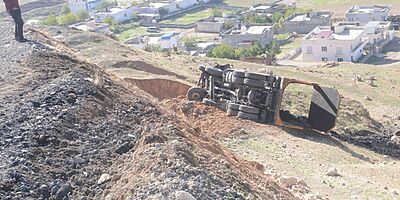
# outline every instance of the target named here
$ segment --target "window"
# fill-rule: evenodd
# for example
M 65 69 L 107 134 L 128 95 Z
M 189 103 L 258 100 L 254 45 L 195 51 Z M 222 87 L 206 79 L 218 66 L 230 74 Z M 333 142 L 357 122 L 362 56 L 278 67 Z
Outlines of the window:
M 327 51 L 327 47 L 322 47 L 322 51 L 325 52 Z
M 339 62 L 343 62 L 345 60 L 342 58 L 337 58 L 338 63 Z
M 306 54 L 313 54 L 312 47 L 313 46 L 307 46 L 306 50 Z
M 125 17 L 129 16 L 125 13 L 124 16 Z
M 328 58 L 327 57 L 322 57 L 322 61 L 326 61 L 324 62 L 328 61 Z

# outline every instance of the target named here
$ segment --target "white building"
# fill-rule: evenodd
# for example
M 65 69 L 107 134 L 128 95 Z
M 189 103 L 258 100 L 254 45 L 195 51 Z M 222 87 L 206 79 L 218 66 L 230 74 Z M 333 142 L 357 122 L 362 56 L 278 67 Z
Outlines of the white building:
M 112 22 L 120 23 L 126 21 L 132 20 L 134 17 L 134 12 L 133 8 L 126 8 L 112 7 L 114 8 L 110 8 L 106 13 L 106 11 L 98 12 L 94 13 L 94 18 L 97 23 L 103 22 L 108 18 L 110 18 L 114 21 Z
M 198 3 L 197 0 L 176 0 L 176 1 L 178 8 L 183 9 L 187 9 L 193 7 Z
M 251 27 L 247 28 L 244 26 L 241 27 L 241 30 L 233 30 L 229 33 L 223 34 L 222 37 L 222 42 L 231 46 L 239 47 L 248 46 L 258 42 L 262 44 L 263 45 L 269 44 L 273 40 L 274 34 L 274 26 L 272 25 L 267 25 L 263 26 L 249 26 Z
M 70 9 L 73 14 L 77 14 L 78 12 L 82 10 L 87 11 L 89 11 L 88 5 L 86 0 L 68 0 L 68 4 Z
M 376 6 L 361 6 L 355 5 L 350 8 L 346 13 L 346 21 L 353 22 L 358 22 L 362 24 L 363 25 L 369 22 L 370 21 L 386 21 L 388 18 L 390 13 L 391 7 L 390 5 L 382 6 L 374 5 Z
M 302 39 L 302 56 L 304 61 L 321 61 L 356 62 L 362 57 L 363 53 L 363 49 L 367 42 L 363 42 L 363 36 L 366 31 L 363 27 L 342 26 L 338 26 L 333 29 L 332 27 L 328 26 L 321 26 L 316 28 L 308 34 Z
M 164 34 L 160 36 L 140 36 L 132 38 L 126 41 L 125 43 L 131 45 L 136 48 L 144 49 L 148 46 L 152 46 L 161 47 L 159 48 L 163 50 L 166 49 L 173 49 L 178 47 L 180 40 L 180 34 L 176 32 L 170 32 Z

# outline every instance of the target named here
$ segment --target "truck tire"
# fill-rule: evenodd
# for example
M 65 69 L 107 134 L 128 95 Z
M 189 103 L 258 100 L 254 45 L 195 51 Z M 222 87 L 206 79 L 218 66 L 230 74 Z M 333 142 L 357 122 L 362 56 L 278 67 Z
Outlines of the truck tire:
M 232 78 L 232 82 L 238 84 L 244 84 L 244 78 L 237 77 L 233 76 Z
M 258 115 L 260 113 L 260 109 L 258 108 L 244 105 L 240 105 L 239 110 L 239 111 L 251 114 L 254 114 Z
M 229 103 L 228 105 L 228 109 L 233 110 L 237 110 L 238 112 L 241 105 L 239 104 L 233 103 Z
M 196 86 L 194 86 L 189 89 L 187 93 L 187 97 L 189 101 L 197 101 L 201 102 L 205 97 L 207 95 L 207 91 L 200 87 Z
M 245 119 L 254 121 L 258 121 L 258 116 L 259 115 L 246 113 L 239 111 L 237 116 L 242 119 Z
M 259 80 L 249 79 L 250 78 L 246 78 L 245 77 L 244 82 L 245 85 L 257 87 L 264 88 L 264 82 Z
M 208 106 L 216 106 L 217 105 L 216 102 L 210 99 L 206 98 L 204 98 L 202 102 L 204 104 Z
M 265 81 L 267 80 L 267 76 L 269 75 L 257 73 L 252 73 L 248 72 L 245 74 L 245 78 L 247 78 L 257 80 Z
M 237 116 L 239 112 L 240 111 L 236 110 L 227 109 L 227 114 L 230 116 Z
M 223 71 L 217 68 L 213 67 L 206 67 L 205 70 L 208 74 L 213 75 L 211 76 L 222 77 L 223 75 Z
M 241 78 L 245 78 L 245 76 L 246 72 L 237 70 L 236 70 L 234 71 L 233 72 L 233 76 L 236 77 Z

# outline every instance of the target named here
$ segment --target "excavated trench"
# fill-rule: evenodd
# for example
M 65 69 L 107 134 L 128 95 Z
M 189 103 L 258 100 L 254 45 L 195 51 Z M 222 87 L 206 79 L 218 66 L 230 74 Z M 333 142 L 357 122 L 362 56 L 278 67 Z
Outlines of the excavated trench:
M 156 78 L 157 79 L 138 79 L 126 78 L 125 81 L 131 84 L 136 86 L 140 89 L 146 92 L 159 100 L 170 99 L 186 95 L 186 94 L 190 87 L 189 85 L 176 81 L 172 80 Z

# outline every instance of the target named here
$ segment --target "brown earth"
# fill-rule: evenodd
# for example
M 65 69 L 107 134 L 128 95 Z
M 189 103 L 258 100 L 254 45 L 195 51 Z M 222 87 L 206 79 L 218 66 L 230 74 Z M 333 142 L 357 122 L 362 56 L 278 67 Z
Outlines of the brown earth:
M 125 78 L 124 80 L 127 82 L 136 86 L 140 89 L 148 93 L 159 100 L 170 99 L 175 98 L 179 96 L 185 96 L 187 92 L 190 87 L 189 85 L 177 81 L 165 79 L 139 79 Z
M 19 50 L 19 56 L 23 55 L 22 61 L 15 62 L 6 52 L 2 52 L 2 73 L 0 89 L 7 88 L 11 83 L 17 86 L 10 92 L 1 94 L 0 123 L 0 150 L 0 199 L 164 199 L 174 199 L 183 192 L 198 199 L 299 199 L 285 187 L 278 183 L 271 177 L 263 174 L 263 168 L 258 164 L 242 159 L 189 123 L 180 120 L 173 112 L 148 98 L 142 91 L 116 77 L 105 72 L 97 66 L 77 57 L 68 47 L 40 32 L 32 30 L 27 35 L 32 41 L 23 44 L 17 43 L 6 43 L 7 50 Z M 10 40 L 10 30 L 2 27 L 7 32 L 1 42 Z M 13 76 L 14 70 L 27 69 L 18 71 L 22 78 L 15 80 Z

